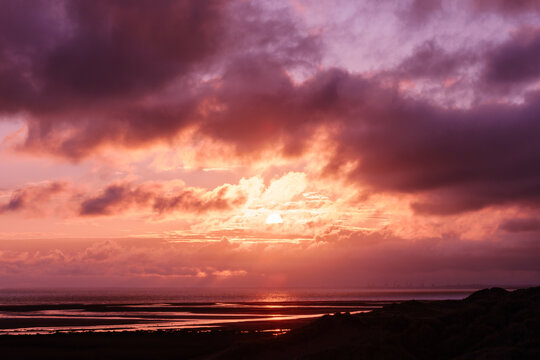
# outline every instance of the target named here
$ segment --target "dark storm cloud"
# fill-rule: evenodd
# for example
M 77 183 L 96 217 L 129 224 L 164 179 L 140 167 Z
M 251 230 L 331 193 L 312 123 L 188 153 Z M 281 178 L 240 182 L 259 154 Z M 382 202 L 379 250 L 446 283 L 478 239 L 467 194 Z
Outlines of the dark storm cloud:
M 528 84 L 540 75 L 538 32 L 522 30 L 502 44 L 474 51 L 448 51 L 430 41 L 415 50 L 410 58 L 384 76 L 367 78 L 341 69 L 316 70 L 320 50 L 317 37 L 304 34 L 287 12 L 265 12 L 248 2 L 211 1 L 154 2 L 140 0 L 125 6 L 115 1 L 75 2 L 1 2 L 3 20 L 0 41 L 0 111 L 6 113 L 27 112 L 28 136 L 25 148 L 47 152 L 79 160 L 105 144 L 128 147 L 141 147 L 153 142 L 173 139 L 188 126 L 195 128 L 197 134 L 233 146 L 238 156 L 255 156 L 265 149 L 276 149 L 286 156 L 298 156 L 305 152 L 315 130 L 331 126 L 334 130 L 327 146 L 332 159 L 326 166 L 326 175 L 345 178 L 379 192 L 415 194 L 419 196 L 412 206 L 417 213 L 445 215 L 480 209 L 487 206 L 515 203 L 540 206 L 540 170 L 536 165 L 540 160 L 539 134 L 540 94 L 531 92 L 522 103 L 516 104 L 491 97 L 488 104 L 473 103 L 469 108 L 452 108 L 409 96 L 384 80 L 407 77 L 439 80 L 475 63 L 483 69 L 474 90 L 483 93 L 490 83 Z M 189 192 L 175 197 L 160 198 L 146 188 L 117 185 L 108 188 L 100 195 L 85 200 L 80 211 L 82 215 L 105 214 L 136 206 L 150 206 L 158 213 L 176 209 L 215 209 L 228 207 L 222 200 L 205 203 Z M 293 81 L 295 70 L 308 67 L 312 75 L 304 82 Z
M 303 152 L 311 130 L 317 126 L 334 124 L 343 127 L 330 145 L 335 153 L 326 170 L 326 175 L 342 177 L 348 171 L 346 176 L 352 181 L 367 185 L 374 190 L 382 192 L 413 193 L 420 195 L 413 208 L 417 213 L 446 215 L 475 210 L 492 205 L 519 203 L 535 206 L 540 205 L 540 170 L 531 165 L 540 161 L 540 146 L 537 138 L 540 133 L 540 93 L 530 93 L 523 104 L 496 104 L 476 105 L 468 109 L 446 108 L 428 101 L 411 98 L 394 88 L 381 85 L 376 78 L 369 79 L 338 69 L 323 71 L 300 85 L 294 85 L 279 67 L 273 67 L 265 63 L 255 66 L 250 62 L 224 77 L 222 92 L 217 98 L 228 106 L 227 110 L 210 113 L 201 130 L 211 137 L 236 145 L 240 153 L 251 153 L 265 146 L 275 146 L 276 140 L 289 144 L 299 153 Z
M 422 24 L 426 22 L 434 13 L 441 9 L 442 0 L 413 0 L 410 4 L 410 6 L 405 13 L 405 17 L 409 22 L 409 24 Z
M 451 7 L 456 6 L 468 10 L 472 13 L 483 13 L 490 12 L 504 16 L 513 16 L 535 12 L 540 12 L 540 3 L 536 0 L 412 0 L 409 4 L 407 9 L 404 14 L 406 22 L 417 24 L 423 24 L 439 11 L 444 10 L 445 7 Z
M 201 123 L 201 133 L 234 145 L 239 155 L 256 152 L 269 147 L 274 148 L 282 142 L 285 146 L 284 152 L 298 155 L 304 150 L 304 146 L 315 126 L 329 120 L 320 108 L 324 107 L 325 95 L 319 92 L 326 90 L 319 84 L 319 76 L 300 86 L 296 86 L 280 64 L 268 59 L 247 57 L 234 62 L 225 72 L 221 86 L 215 93 L 214 99 L 220 106 L 210 111 Z
M 76 159 L 84 157 L 103 144 L 133 147 L 176 136 L 182 129 L 199 121 L 203 106 L 213 95 L 202 79 L 228 67 L 230 61 L 247 54 L 254 59 L 265 58 L 289 68 L 310 64 L 319 55 L 316 37 L 301 34 L 286 11 L 264 12 L 250 2 L 217 0 L 199 1 L 133 1 L 127 6 L 118 0 L 53 2 L 13 1 L 2 2 L 0 11 L 9 21 L 2 26 L 0 61 L 0 113 L 22 112 L 28 115 L 28 136 L 25 146 L 26 150 L 45 151 Z
M 489 10 L 498 12 L 502 14 L 513 15 L 521 13 L 525 13 L 535 11 L 540 11 L 540 3 L 536 0 L 472 0 L 473 5 L 479 10 Z
M 27 108 L 36 100 L 33 89 L 37 84 L 34 77 L 31 73 L 34 66 L 33 61 L 41 56 L 41 54 L 54 45 L 53 39 L 63 38 L 60 24 L 62 20 L 53 2 L 37 1 L 7 1 L 0 3 L 0 112 L 6 112 L 15 111 Z
M 229 185 L 224 185 L 212 191 L 203 191 L 199 189 L 185 188 L 169 193 L 165 192 L 160 186 L 148 184 L 135 186 L 128 184 L 114 184 L 106 187 L 99 195 L 85 199 L 81 202 L 79 214 L 84 216 L 113 215 L 119 214 L 129 209 L 143 209 L 150 208 L 157 213 L 162 214 L 177 211 L 198 213 L 227 210 L 246 201 L 245 197 L 241 194 L 231 190 Z
M 434 40 L 429 40 L 416 47 L 410 55 L 402 61 L 400 65 L 395 69 L 393 75 L 408 78 L 418 78 L 439 79 L 454 75 L 462 69 L 475 63 L 478 59 L 478 55 L 470 51 L 463 50 L 452 52 L 446 50 Z
M 540 30 L 536 29 L 523 29 L 514 34 L 509 40 L 498 46 L 486 54 L 485 81 L 490 85 L 510 85 L 518 83 L 528 83 L 540 79 Z
M 119 184 L 117 185 L 111 185 L 104 189 L 102 193 L 96 196 L 84 200 L 81 205 L 80 210 L 80 215 L 104 215 L 114 213 L 112 212 L 119 213 L 130 207 L 136 205 L 143 206 L 148 204 L 152 198 L 152 193 L 146 190 L 136 188 L 134 190 L 127 185 Z
M 403 60 L 398 66 L 388 71 L 388 77 L 400 80 L 426 80 L 439 84 L 448 96 L 452 90 L 460 92 L 467 89 L 474 94 L 475 100 L 481 99 L 491 101 L 498 101 L 500 97 L 512 94 L 521 94 L 540 80 L 540 30 L 536 28 L 522 27 L 512 32 L 508 39 L 500 43 L 484 43 L 475 47 L 461 48 L 454 50 L 447 50 L 439 42 L 434 39 L 429 40 L 414 48 L 410 55 Z M 444 80 L 452 80 L 447 85 Z
M 515 219 L 509 219 L 502 223 L 499 228 L 505 231 L 514 233 L 519 232 L 531 232 L 540 231 L 540 219 L 536 218 L 517 218 Z
M 389 90 L 365 90 L 361 80 L 347 77 L 338 87 L 343 88 L 359 88 L 353 93 L 365 95 L 353 102 L 362 105 L 358 120 L 351 120 L 347 129 L 340 137 L 338 151 L 328 170 L 329 173 L 342 171 L 348 163 L 359 161 L 349 175 L 350 179 L 363 182 L 380 191 L 390 191 L 421 194 L 426 196 L 413 205 L 413 209 L 421 213 L 450 214 L 479 209 L 490 205 L 518 202 L 535 206 L 540 205 L 540 170 L 534 164 L 540 160 L 540 148 L 537 137 L 540 132 L 540 94 L 530 94 L 526 102 L 520 105 L 503 104 L 478 106 L 468 109 L 443 108 L 430 103 L 405 97 Z
M 2 20 L 7 21 L 2 27 L 2 62 L 7 64 L 4 77 L 19 77 L 12 81 L 20 83 L 11 97 L 24 99 L 23 109 L 39 112 L 49 112 L 94 105 L 103 105 L 100 101 L 116 97 L 124 97 L 153 91 L 173 77 L 182 75 L 217 52 L 220 45 L 219 38 L 223 30 L 224 1 L 218 0 L 198 1 L 161 1 L 157 3 L 144 0 L 132 1 L 128 7 L 115 0 L 51 2 L 37 1 L 8 1 L 2 2 Z
M 56 181 L 43 184 L 29 185 L 15 190 L 11 193 L 9 201 L 0 203 L 0 215 L 16 212 L 23 212 L 36 215 L 43 215 L 45 209 L 51 210 L 51 201 L 58 195 L 64 195 L 61 203 L 63 209 L 78 209 L 77 215 L 86 216 L 117 215 L 131 209 L 141 211 L 150 210 L 159 215 L 174 212 L 204 213 L 211 211 L 224 211 L 243 204 L 246 200 L 245 195 L 239 190 L 230 185 L 226 184 L 211 190 L 189 187 L 181 187 L 167 190 L 159 184 L 151 183 L 145 183 L 137 185 L 126 183 L 111 184 L 107 186 L 94 196 L 87 195 L 67 182 Z
M 51 197 L 66 190 L 67 184 L 63 182 L 56 181 L 45 184 L 37 185 L 31 185 L 15 190 L 11 195 L 10 200 L 6 203 L 0 205 L 0 213 L 16 212 L 28 210 L 31 211 L 37 210 L 50 200 Z
M 134 1 L 128 6 L 119 1 L 8 1 L 0 5 L 1 26 L 0 47 L 0 112 L 25 112 L 28 116 L 29 130 L 26 147 L 60 154 L 73 158 L 85 156 L 100 144 L 113 141 L 127 145 L 147 141 L 164 134 L 177 132 L 186 122 L 191 110 L 189 96 L 181 96 L 174 106 L 164 107 L 149 105 L 157 91 L 175 78 L 185 78 L 196 68 L 203 66 L 218 52 L 221 45 L 221 35 L 224 31 L 226 2 L 219 0 L 197 1 Z

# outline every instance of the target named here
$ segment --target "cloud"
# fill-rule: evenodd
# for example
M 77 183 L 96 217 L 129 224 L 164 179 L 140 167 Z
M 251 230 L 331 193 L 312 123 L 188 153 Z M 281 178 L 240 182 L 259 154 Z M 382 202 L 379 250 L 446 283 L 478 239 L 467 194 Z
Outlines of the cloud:
M 540 201 L 540 141 L 540 91 L 540 33 L 536 27 L 538 1 L 442 1 L 340 2 L 341 6 L 301 4 L 306 7 L 297 13 L 270 2 L 241 0 L 177 1 L 134 0 L 128 8 L 116 0 L 80 1 L 0 1 L 0 121 L 15 121 L 2 132 L 23 125 L 19 135 L 6 143 L 2 153 L 21 170 L 9 183 L 34 177 L 23 173 L 33 164 L 6 148 L 26 135 L 17 149 L 34 155 L 60 157 L 43 163 L 40 176 L 66 174 L 82 184 L 58 182 L 31 184 L 4 195 L 0 214 L 14 220 L 2 237 L 45 240 L 3 243 L 0 252 L 0 285 L 17 284 L 24 278 L 31 284 L 151 285 L 312 286 L 363 286 L 374 283 L 538 282 L 539 267 L 536 214 Z M 53 231 L 61 237 L 140 235 L 138 239 L 84 240 L 42 239 Z M 18 219 L 17 215 L 51 213 L 52 204 L 64 210 L 60 221 Z M 160 163 L 159 156 L 170 157 L 166 171 L 154 172 L 147 165 Z M 284 223 L 274 226 L 264 224 L 271 213 L 279 213 Z M 191 186 L 168 179 L 183 177 Z M 367 72 L 361 73 L 345 68 L 341 63 Z M 63 161 L 88 163 L 64 165 Z
M 16 190 L 11 194 L 10 200 L 6 203 L 0 205 L 0 214 L 12 212 L 28 211 L 34 213 L 38 212 L 43 206 L 46 203 L 54 196 L 65 191 L 68 186 L 67 182 L 55 181 L 47 183 L 27 186 Z
M 499 228 L 505 231 L 513 233 L 524 232 L 533 232 L 540 231 L 540 220 L 536 218 L 517 218 L 515 219 L 509 219 L 502 223 Z
M 411 23 L 422 24 L 426 22 L 439 11 L 456 6 L 465 9 L 471 13 L 480 13 L 493 12 L 500 15 L 507 16 L 513 16 L 535 12 L 540 12 L 540 4 L 535 0 L 413 0 L 409 2 L 405 15 L 405 19 Z
M 265 191 L 261 196 L 262 203 L 267 205 L 274 203 L 285 203 L 291 201 L 305 190 L 307 186 L 307 181 L 305 173 L 294 172 L 290 172 L 278 179 L 273 180 Z
M 484 71 L 484 80 L 491 86 L 500 86 L 517 84 L 522 83 L 529 83 L 536 81 L 540 78 L 540 30 L 536 29 L 524 28 L 514 33 L 510 39 L 496 47 L 486 55 L 486 65 Z
M 223 68 L 230 68 L 237 58 L 268 59 L 268 63 L 278 63 L 289 69 L 311 63 L 318 55 L 317 37 L 300 33 L 286 11 L 263 11 L 251 2 L 218 0 L 202 1 L 165 1 L 157 3 L 147 0 L 137 0 L 127 7 L 115 0 L 100 0 L 95 2 L 75 1 L 44 2 L 38 1 L 3 1 L 1 12 L 5 18 L 0 53 L 0 95 L 0 113 L 23 113 L 27 115 L 28 135 L 24 146 L 25 150 L 44 151 L 77 160 L 85 157 L 104 144 L 128 147 L 136 147 L 175 138 L 180 132 L 193 125 L 205 113 L 207 104 L 212 104 L 212 89 L 219 84 L 205 81 L 221 74 Z M 40 34 L 34 38 L 27 35 L 38 29 Z
M 206 286 L 214 284 L 231 286 L 286 287 L 311 286 L 315 287 L 342 286 L 346 287 L 381 286 L 419 286 L 469 284 L 496 285 L 522 285 L 536 281 L 540 272 L 538 258 L 539 242 L 513 238 L 496 241 L 467 242 L 455 237 L 419 238 L 413 242 L 381 233 L 350 232 L 328 240 L 323 234 L 318 243 L 242 244 L 226 240 L 210 241 L 193 239 L 188 242 L 171 243 L 160 239 L 113 239 L 109 240 L 69 239 L 41 244 L 39 251 L 34 244 L 16 244 L 12 241 L 3 241 L 0 256 L 0 286 L 12 286 L 24 279 L 25 286 L 50 285 L 117 286 L 123 284 L 153 286 Z
M 114 213 L 120 213 L 128 208 L 136 205 L 141 206 L 147 205 L 153 198 L 152 193 L 148 190 L 141 188 L 132 188 L 128 185 L 124 184 L 119 184 L 117 185 L 109 185 L 99 195 L 85 199 L 81 204 L 80 213 L 82 215 L 104 215 Z
M 513 15 L 521 13 L 533 12 L 540 11 L 540 4 L 535 0 L 472 0 L 472 4 L 476 7 L 477 10 L 486 11 L 495 11 L 501 14 L 508 15 Z
M 461 107 L 465 104 L 475 106 L 482 102 L 500 102 L 515 101 L 522 98 L 524 94 L 534 88 L 540 77 L 540 30 L 535 27 L 529 27 L 523 25 L 512 31 L 509 37 L 500 42 L 482 43 L 450 50 L 441 45 L 439 41 L 433 38 L 422 43 L 414 48 L 410 55 L 394 68 L 387 71 L 387 80 L 394 81 L 409 81 L 407 85 L 413 88 L 419 88 L 423 98 L 432 99 L 441 104 L 447 104 L 451 101 Z M 434 89 L 439 93 L 432 93 Z
M 226 1 L 214 0 L 199 2 L 188 1 L 184 2 L 165 1 L 159 3 L 143 0 L 137 0 L 127 8 L 117 1 L 98 0 L 90 3 L 83 1 L 8 1 L 0 4 L 2 40 L 0 44 L 0 113 L 23 113 L 27 115 L 28 135 L 24 148 L 61 154 L 74 159 L 89 155 L 90 151 L 104 143 L 118 142 L 125 145 L 146 143 L 167 133 L 175 133 L 187 123 L 186 117 L 192 112 L 189 91 L 182 91 L 185 95 L 172 106 L 164 108 L 152 104 L 152 96 L 174 79 L 180 79 L 187 87 L 195 70 L 203 66 L 219 51 L 225 20 Z
M 411 208 L 419 214 L 449 215 L 503 204 L 540 205 L 538 186 L 540 173 L 532 166 L 540 157 L 537 135 L 540 130 L 536 116 L 540 109 L 540 93 L 530 92 L 520 102 L 494 97 L 484 90 L 490 83 L 531 82 L 539 76 L 537 31 L 523 31 L 485 52 L 451 51 L 429 41 L 416 49 L 411 57 L 393 69 L 367 76 L 338 68 L 317 67 L 321 49 L 317 36 L 307 33 L 290 13 L 242 2 L 219 1 L 195 2 L 152 2 L 142 0 L 127 8 L 114 1 L 41 3 L 8 1 L 2 4 L 18 22 L 8 21 L 2 42 L 0 84 L 10 82 L 10 92 L 0 109 L 11 114 L 17 110 L 27 112 L 28 137 L 24 147 L 80 160 L 106 145 L 141 149 L 157 141 L 173 141 L 189 127 L 194 136 L 233 148 L 232 154 L 246 163 L 268 151 L 285 158 L 297 158 L 309 152 L 317 131 L 327 132 L 322 146 L 331 160 L 324 165 L 326 176 L 343 179 L 374 192 L 417 196 Z M 193 190 L 182 190 L 178 195 L 158 195 L 155 188 L 118 184 L 106 188 L 101 194 L 83 200 L 80 215 L 107 214 L 132 208 L 150 208 L 159 213 L 180 209 L 193 212 L 228 208 L 232 203 L 224 199 L 225 189 L 204 196 Z M 485 103 L 474 101 L 468 106 L 446 106 L 425 94 L 416 97 L 394 85 L 403 76 L 440 80 L 478 61 L 486 70 L 472 89 Z M 422 1 L 412 3 L 421 11 L 437 8 Z M 34 41 L 29 27 L 44 30 Z
M 166 191 L 160 186 L 156 184 L 149 184 L 135 185 L 125 183 L 108 185 L 99 195 L 87 198 L 82 201 L 79 214 L 84 216 L 111 215 L 119 214 L 129 209 L 144 209 L 149 208 L 159 214 L 163 214 L 176 211 L 200 213 L 211 211 L 221 211 L 228 210 L 245 202 L 245 197 L 229 185 L 223 185 L 211 191 L 188 187 Z
M 165 1 L 158 5 L 150 1 L 137 0 L 128 8 L 117 1 L 100 0 L 90 3 L 83 1 L 62 1 L 51 3 L 43 1 L 8 1 L 2 2 L 3 30 L 2 59 L 8 63 L 6 76 L 18 76 L 23 89 L 14 95 L 25 99 L 24 108 L 42 113 L 53 112 L 61 108 L 94 104 L 106 105 L 105 100 L 149 92 L 169 81 L 171 77 L 184 75 L 194 66 L 201 63 L 217 52 L 220 45 L 218 39 L 223 30 L 226 1 L 183 2 Z
M 167 214 L 172 212 L 205 213 L 211 211 L 225 211 L 244 204 L 247 199 L 241 185 L 222 185 L 210 190 L 201 188 L 149 182 L 140 184 L 134 184 L 125 182 L 113 183 L 100 190 L 93 191 L 98 194 L 91 197 L 89 189 L 79 188 L 67 182 L 59 181 L 54 181 L 42 184 L 30 185 L 15 190 L 11 193 L 9 201 L 0 204 L 0 215 L 15 212 L 25 212 L 35 215 L 52 214 L 50 210 L 53 200 L 63 208 L 72 210 L 78 209 L 76 215 L 86 216 L 117 215 L 130 210 L 142 211 L 150 210 L 159 215 Z M 70 215 L 64 212 L 63 216 Z M 63 194 L 61 198 L 56 195 Z
M 327 145 L 331 160 L 326 166 L 326 175 L 351 180 L 379 192 L 416 194 L 421 196 L 412 209 L 425 214 L 450 214 L 480 209 L 486 206 L 513 203 L 536 205 L 540 203 L 536 187 L 539 173 L 529 166 L 540 156 L 540 150 L 536 136 L 540 130 L 535 115 L 540 109 L 540 95 L 531 92 L 523 104 L 494 104 L 476 105 L 464 109 L 444 107 L 425 100 L 412 98 L 392 87 L 387 87 L 373 79 L 337 69 L 322 71 L 307 81 L 296 86 L 280 69 L 259 65 L 250 69 L 249 64 L 234 72 L 221 86 L 215 109 L 209 111 L 200 128 L 201 133 L 223 143 L 235 146 L 238 156 L 250 156 L 263 150 L 279 147 L 285 156 L 297 156 L 308 151 L 309 140 L 317 127 L 334 126 L 339 130 L 329 137 Z M 168 199 L 156 201 L 146 191 L 112 187 L 102 195 L 87 201 L 81 213 L 86 214 L 106 212 L 116 204 L 120 207 L 154 201 L 156 210 L 175 207 L 175 200 Z M 192 203 L 191 195 L 187 194 L 178 199 L 180 204 Z
M 406 78 L 423 78 L 435 80 L 451 76 L 455 76 L 459 71 L 472 65 L 477 59 L 477 54 L 463 49 L 452 52 L 447 50 L 436 41 L 433 38 L 415 47 L 411 55 L 404 59 L 398 67 L 393 70 L 393 75 L 402 76 Z
M 441 6 L 442 0 L 412 0 L 409 7 L 405 13 L 407 20 L 411 23 L 422 24 L 426 22 L 431 16 L 439 10 L 441 10 Z
M 224 244 L 217 253 L 212 253 L 212 257 L 206 258 L 200 243 L 197 247 L 173 244 L 157 239 L 149 243 L 131 239 L 101 240 L 82 239 L 78 242 L 56 241 L 54 246 L 49 245 L 37 250 L 35 246 L 30 250 L 7 247 L 0 254 L 2 280 L 0 284 L 3 286 L 9 283 L 10 279 L 23 275 L 32 284 L 30 272 L 39 273 L 43 282 L 47 283 L 52 280 L 52 283 L 76 285 L 77 283 L 98 286 L 105 283 L 111 285 L 125 283 L 153 286 L 160 284 L 170 285 L 176 283 L 203 285 L 211 284 L 215 281 L 225 283 L 239 277 L 243 277 L 248 273 L 232 260 L 236 245 Z M 216 255 L 222 260 L 216 262 Z
M 415 99 L 392 88 L 386 88 L 371 79 L 337 70 L 320 73 L 313 83 L 325 83 L 317 91 L 317 112 L 323 109 L 326 114 L 342 121 L 344 126 L 333 141 L 337 146 L 333 159 L 327 164 L 326 172 L 328 176 L 343 176 L 346 172 L 349 179 L 370 186 L 374 191 L 418 194 L 426 197 L 414 207 L 419 212 L 440 214 L 460 212 L 479 209 L 486 206 L 516 202 L 538 205 L 539 201 L 536 189 L 539 173 L 529 166 L 540 156 L 536 135 L 539 131 L 535 115 L 540 109 L 540 95 L 531 93 L 523 104 L 485 104 L 463 109 L 440 106 L 421 99 Z

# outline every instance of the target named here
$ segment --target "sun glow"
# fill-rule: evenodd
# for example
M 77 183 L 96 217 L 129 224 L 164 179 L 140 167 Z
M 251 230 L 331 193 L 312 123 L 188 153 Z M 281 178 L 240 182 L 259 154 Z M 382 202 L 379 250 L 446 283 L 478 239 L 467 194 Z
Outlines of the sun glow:
M 276 224 L 283 223 L 283 221 L 279 213 L 270 213 L 266 219 L 266 224 Z

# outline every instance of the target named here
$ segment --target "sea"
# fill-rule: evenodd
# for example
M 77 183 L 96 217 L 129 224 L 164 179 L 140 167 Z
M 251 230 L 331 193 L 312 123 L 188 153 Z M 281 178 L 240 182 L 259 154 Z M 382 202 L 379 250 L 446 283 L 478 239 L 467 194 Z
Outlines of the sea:
M 71 289 L 0 289 L 0 335 L 10 335 L 116 331 L 173 331 L 183 329 L 196 329 L 200 331 L 233 327 L 258 331 L 269 331 L 279 334 L 289 331 L 292 324 L 308 321 L 324 315 L 345 312 L 356 314 L 369 312 L 389 304 L 410 300 L 432 301 L 437 300 L 457 300 L 465 298 L 478 289 L 257 289 L 235 288 L 135 288 Z

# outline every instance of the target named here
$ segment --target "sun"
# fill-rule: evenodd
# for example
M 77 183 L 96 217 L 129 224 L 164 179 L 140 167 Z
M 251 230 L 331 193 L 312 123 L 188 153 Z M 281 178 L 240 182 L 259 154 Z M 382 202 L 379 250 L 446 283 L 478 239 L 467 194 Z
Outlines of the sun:
M 283 223 L 283 221 L 279 213 L 270 213 L 266 219 L 266 224 L 276 224 Z

